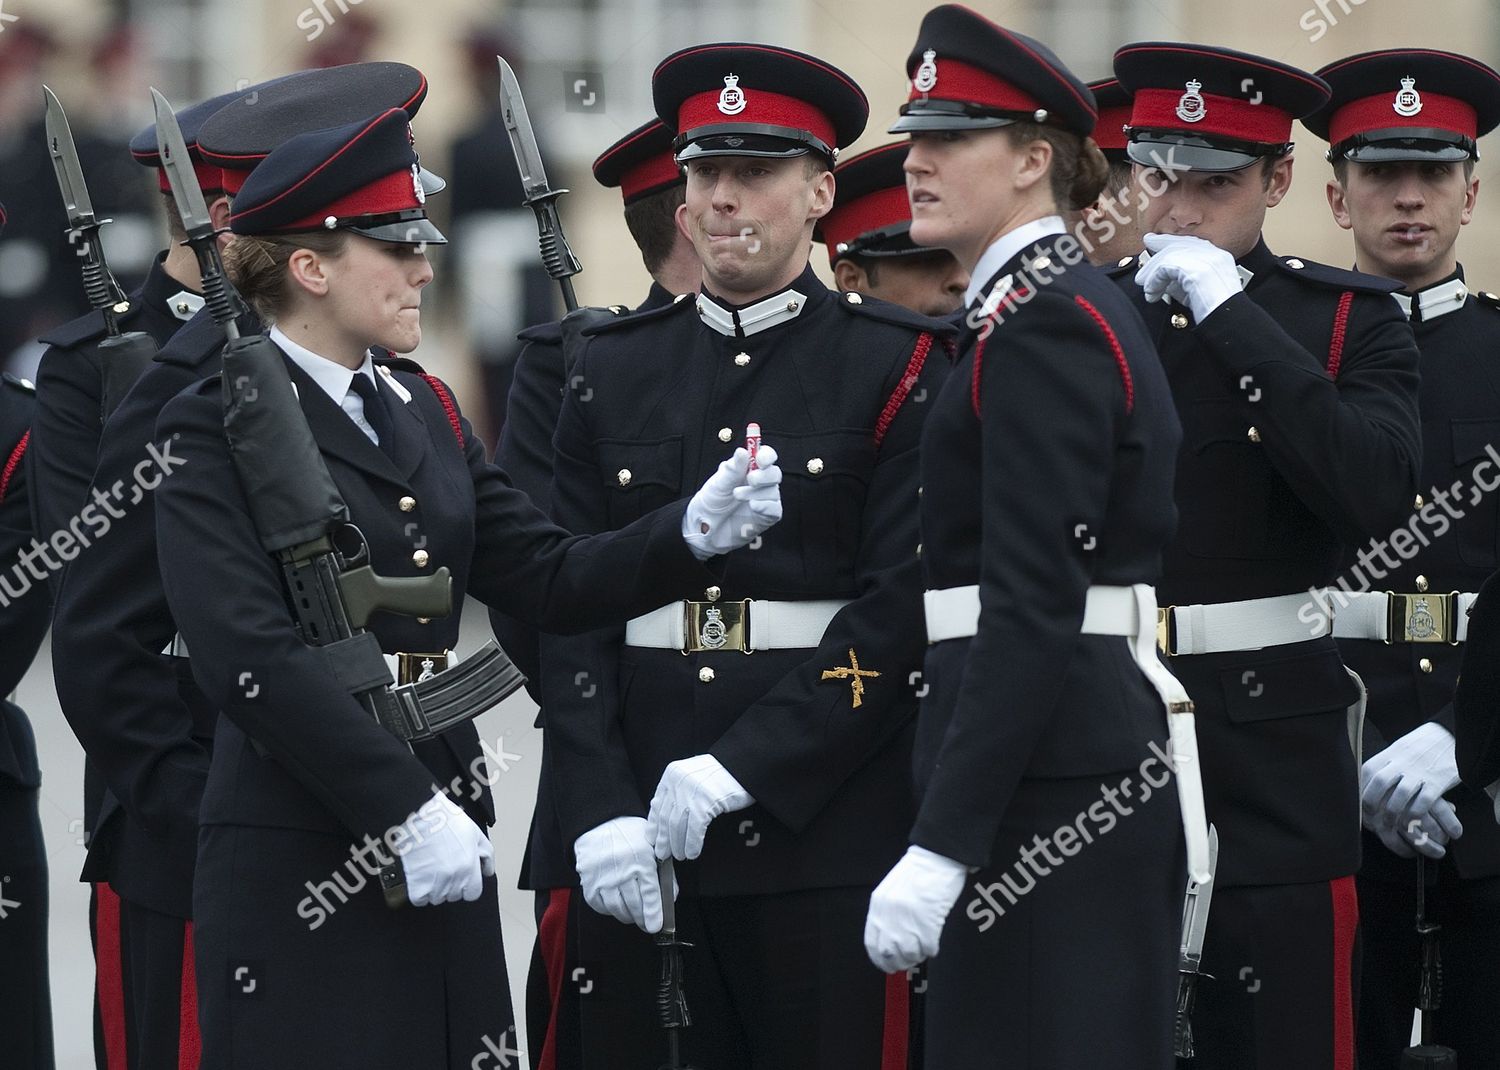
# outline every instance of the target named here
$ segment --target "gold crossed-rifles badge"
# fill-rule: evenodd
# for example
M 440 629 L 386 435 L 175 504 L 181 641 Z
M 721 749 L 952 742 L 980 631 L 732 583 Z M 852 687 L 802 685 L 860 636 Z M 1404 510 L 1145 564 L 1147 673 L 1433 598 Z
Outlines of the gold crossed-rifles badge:
M 850 665 L 822 671 L 821 680 L 836 679 L 851 680 L 852 692 L 852 707 L 857 709 L 862 705 L 864 690 L 864 678 L 875 678 L 882 674 L 878 671 L 861 669 L 854 648 L 849 648 Z

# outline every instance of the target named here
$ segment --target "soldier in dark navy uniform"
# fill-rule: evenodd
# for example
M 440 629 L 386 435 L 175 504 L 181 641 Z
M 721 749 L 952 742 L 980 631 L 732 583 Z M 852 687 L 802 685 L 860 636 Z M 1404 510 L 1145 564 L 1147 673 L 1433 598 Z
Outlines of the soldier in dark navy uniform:
M 71 431 L 42 436 L 65 454 L 46 469 L 59 489 L 47 509 L 66 517 L 89 500 L 108 512 L 109 532 L 70 563 L 57 594 L 53 639 L 54 674 L 60 703 L 90 762 L 122 809 L 101 814 L 83 879 L 101 881 L 94 924 L 101 984 L 112 996 L 100 1005 L 100 1048 L 141 1060 L 138 1069 L 178 1066 L 178 1049 L 197 1045 L 192 1005 L 183 1003 L 181 970 L 192 958 L 190 918 L 198 807 L 207 773 L 215 713 L 193 683 L 161 585 L 150 495 L 136 477 L 162 405 L 182 389 L 216 370 L 224 332 L 201 309 L 171 337 L 98 434 L 98 463 L 82 458 L 88 394 L 76 385 L 62 404 L 71 414 Z M 297 132 L 358 117 L 383 104 L 417 110 L 427 90 L 424 75 L 404 64 L 376 63 L 299 74 L 248 88 L 205 116 L 187 110 L 196 173 L 215 191 L 209 211 L 226 223 L 229 200 L 272 146 Z M 134 140 L 143 162 L 152 163 L 153 130 Z M 93 485 L 71 490 L 71 474 L 86 468 Z M 111 975 L 122 948 L 141 950 Z
M 871 1067 L 905 1064 L 907 979 L 886 979 L 866 961 L 858 940 L 870 887 L 899 856 L 911 817 L 909 765 L 921 628 L 915 560 L 916 451 L 919 426 L 942 372 L 944 324 L 856 293 L 837 296 L 818 281 L 807 262 L 813 228 L 834 201 L 833 156 L 864 128 L 866 97 L 845 74 L 812 57 L 767 45 L 707 44 L 676 53 L 658 65 L 653 83 L 658 116 L 677 131 L 677 160 L 687 168 L 687 197 L 676 218 L 704 260 L 701 292 L 596 327 L 571 375 L 555 442 L 554 519 L 578 531 L 616 529 L 694 484 L 734 447 L 746 422 L 757 421 L 783 454 L 788 519 L 686 602 L 669 601 L 625 626 L 574 639 L 544 638 L 542 652 L 547 741 L 564 840 L 573 843 L 587 911 L 579 912 L 579 961 L 591 989 L 580 1001 L 585 1066 L 625 1070 L 652 1067 L 665 1044 L 653 1010 L 658 956 L 648 935 L 663 925 L 656 857 L 677 858 L 677 930 L 687 942 L 687 994 L 694 1024 L 682 1033 L 683 1057 L 703 1067 Z
M 1200 986 L 1195 1027 L 1200 1067 L 1352 1069 L 1357 908 L 1354 876 L 1360 861 L 1357 725 L 1362 690 L 1340 662 L 1322 589 L 1366 541 L 1410 520 L 1420 449 L 1416 403 L 1417 351 L 1410 327 L 1389 294 L 1399 284 L 1270 252 L 1261 236 L 1265 213 L 1282 200 L 1292 180 L 1292 120 L 1317 110 L 1330 96 L 1322 79 L 1268 59 L 1196 44 L 1138 44 L 1117 51 L 1114 71 L 1133 96 L 1129 150 L 1149 199 L 1144 215 L 1146 256 L 1123 263 L 1114 278 L 1138 305 L 1160 353 L 1184 427 L 1175 487 L 1180 527 L 1166 553 L 1159 591 L 1167 662 L 1195 701 L 1208 813 L 1221 842 L 1202 966 L 1217 982 Z
M 1327 189 L 1336 222 L 1353 233 L 1358 269 L 1402 282 L 1396 298 L 1411 321 L 1421 353 L 1420 409 L 1423 437 L 1421 478 L 1407 531 L 1420 537 L 1401 546 L 1397 566 L 1335 591 L 1335 634 L 1346 663 L 1360 674 L 1369 692 L 1362 799 L 1366 833 L 1359 882 L 1362 963 L 1359 1062 L 1364 1070 L 1396 1070 L 1410 1035 L 1410 1014 L 1418 999 L 1420 941 L 1414 929 L 1418 853 L 1442 861 L 1426 866 L 1428 916 L 1442 923 L 1443 995 L 1430 1038 L 1480 1062 L 1500 1055 L 1500 1017 L 1493 1013 L 1494 993 L 1500 989 L 1500 834 L 1491 800 L 1480 787 L 1459 786 L 1452 699 L 1474 596 L 1500 561 L 1500 513 L 1489 489 L 1500 485 L 1500 381 L 1490 352 L 1500 324 L 1500 298 L 1470 289 L 1455 250 L 1460 229 L 1472 219 L 1478 194 L 1476 139 L 1500 124 L 1500 75 L 1476 59 L 1425 49 L 1396 49 L 1351 56 L 1317 72 L 1333 89 L 1332 100 L 1303 123 L 1330 144 L 1334 176 Z
M 921 441 L 921 547 L 928 647 L 914 761 L 921 804 L 906 853 L 872 895 L 863 941 L 873 963 L 890 971 L 928 959 L 925 1065 L 952 1070 L 995 1066 L 1160 1068 L 1170 1066 L 1176 926 L 1184 869 L 1181 825 L 1170 793 L 1141 788 L 1129 817 L 1107 809 L 1100 782 L 1129 780 L 1167 739 L 1166 709 L 1147 671 L 1171 681 L 1154 657 L 1154 584 L 1175 519 L 1170 486 L 1179 431 L 1168 388 L 1139 315 L 1067 232 L 1060 211 L 1090 205 L 1103 187 L 1108 165 L 1091 139 L 1096 107 L 1088 90 L 1045 46 L 953 4 L 928 12 L 907 62 L 912 94 L 892 130 L 913 136 L 907 160 L 914 242 L 950 249 L 971 274 L 961 355 L 927 418 Z M 1059 863 L 1006 904 L 1000 898 L 1026 852 L 1064 832 L 1074 834 Z
M 927 316 L 944 317 L 960 309 L 969 277 L 948 250 L 919 247 L 909 239 L 911 216 L 903 167 L 908 145 L 901 142 L 877 147 L 839 162 L 833 171 L 837 185 L 834 207 L 815 229 L 814 238 L 827 246 L 831 268 L 840 292 L 856 292 L 906 307 Z
M 557 817 L 544 735 L 537 799 L 522 865 L 520 887 L 535 891 L 538 932 L 527 981 L 527 1029 L 532 1064 L 560 1070 L 579 1066 L 578 1025 L 579 988 L 576 927 L 578 879 L 569 842 L 563 840 Z M 593 174 L 603 186 L 621 190 L 625 222 L 653 282 L 637 312 L 668 305 L 676 294 L 696 291 L 703 271 L 695 249 L 675 223 L 676 210 L 684 201 L 684 178 L 672 152 L 673 132 L 655 116 L 611 145 L 594 161 Z M 544 511 L 549 507 L 552 475 L 552 442 L 568 376 L 562 325 L 555 322 L 530 327 L 519 336 L 525 341 L 510 388 L 507 413 L 495 459 L 515 484 Z M 499 611 L 490 611 L 491 625 L 504 648 L 528 676 L 528 691 L 539 704 L 543 701 L 536 631 Z M 568 328 L 572 338 L 575 325 L 625 313 L 624 305 L 578 310 Z M 536 726 L 544 727 L 545 711 L 539 711 Z
M 1142 249 L 1140 217 L 1142 191 L 1135 181 L 1134 166 L 1126 153 L 1127 139 L 1125 129 L 1130 119 L 1131 97 L 1118 80 L 1112 77 L 1087 83 L 1095 98 L 1099 116 L 1093 136 L 1109 164 L 1109 176 L 1098 203 L 1080 212 L 1090 248 L 1088 254 L 1091 262 L 1100 266 L 1115 266 L 1126 257 L 1137 253 Z
M 225 438 L 220 383 L 214 377 L 167 403 L 158 422 L 157 440 L 171 446 L 179 466 L 155 494 L 165 589 L 190 654 L 194 678 L 221 714 L 202 809 L 194 909 L 199 1009 L 206 1066 L 379 1065 L 468 1067 L 484 1053 L 514 1043 L 487 825 L 494 820 L 477 733 L 470 722 L 410 748 L 367 715 L 319 652 L 298 637 L 276 562 L 261 549 Z M 775 452 L 763 447 L 758 470 L 743 450 L 720 466 L 691 501 L 668 504 L 617 535 L 576 539 L 552 524 L 491 464 L 445 385 L 408 360 L 371 360 L 370 343 L 403 354 L 419 345 L 421 291 L 432 278 L 424 245 L 446 241 L 426 217 L 406 111 L 394 108 L 367 120 L 292 137 L 257 167 L 236 198 L 227 266 L 281 350 L 319 449 L 381 574 L 418 576 L 449 567 L 457 587 L 542 627 L 575 631 L 641 611 L 667 590 L 693 590 L 717 575 L 702 562 L 759 538 L 781 515 Z M 445 659 L 460 634 L 458 613 L 439 619 L 376 614 L 370 625 L 386 653 Z M 358 871 L 359 841 L 394 844 L 393 830 L 405 831 L 404 868 L 411 909 L 390 911 L 375 880 Z
M 118 894 L 110 885 L 111 858 L 139 853 L 153 858 L 157 844 L 128 819 L 91 759 L 85 756 L 84 826 L 89 852 L 81 878 L 91 884 L 91 934 L 95 943 L 96 1061 L 102 1066 L 123 1047 L 144 1066 L 174 1066 L 182 1030 L 196 1027 L 181 1020 L 182 922 L 176 922 L 177 935 L 167 935 L 168 922 L 148 931 L 138 922 L 128 941 L 121 937 L 122 912 Z M 38 368 L 39 399 L 29 450 L 35 528 L 40 532 L 65 531 L 88 505 L 102 428 L 107 414 L 101 362 L 110 352 L 99 345 L 109 336 L 103 313 L 97 310 L 49 332 L 40 340 L 49 345 Z M 185 235 L 169 192 L 165 193 L 170 246 L 156 257 L 142 286 L 129 295 L 129 309 L 117 317 L 120 331 L 144 331 L 159 350 L 202 306 L 198 264 L 192 251 L 180 242 Z M 224 94 L 176 113 L 200 184 L 218 222 L 227 223 L 228 208 L 220 167 L 204 165 L 195 140 L 204 121 L 239 94 Z M 130 141 L 133 159 L 155 170 L 162 191 L 168 190 L 156 147 L 154 123 Z M 55 590 L 61 581 L 61 571 L 48 576 Z M 123 978 L 130 978 L 127 1001 Z
M 47 627 L 48 593 L 44 574 L 36 562 L 36 535 L 31 522 L 28 499 L 31 488 L 26 457 L 36 398 L 32 383 L 5 374 L 0 377 L 0 569 L 0 711 L 0 1036 L 4 1037 L 6 1065 L 47 1070 L 54 1066 L 47 944 L 49 890 L 47 856 L 39 815 L 40 770 L 33 731 L 25 713 L 13 702 L 14 692 L 32 662 Z

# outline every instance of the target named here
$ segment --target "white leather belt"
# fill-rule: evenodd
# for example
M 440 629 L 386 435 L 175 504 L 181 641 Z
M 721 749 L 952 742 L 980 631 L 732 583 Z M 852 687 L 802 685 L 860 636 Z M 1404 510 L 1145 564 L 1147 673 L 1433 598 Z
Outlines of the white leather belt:
M 1333 634 L 1336 638 L 1374 640 L 1386 643 L 1438 643 L 1455 644 L 1466 641 L 1469 609 L 1477 598 L 1477 593 L 1445 592 L 1441 593 L 1351 592 L 1329 588 L 1327 598 L 1334 607 Z
M 394 682 L 398 685 L 417 682 L 435 675 L 457 664 L 460 659 L 451 651 L 422 653 L 386 653 L 382 655 L 386 662 Z
M 749 653 L 757 650 L 816 649 L 834 616 L 848 604 L 848 600 L 775 601 L 771 600 L 677 601 L 626 622 L 625 645 L 644 648 L 677 650 L 684 653 L 704 651 L 735 650 Z
M 1320 601 L 1307 591 L 1292 594 L 1222 603 L 1164 607 L 1159 611 L 1158 646 L 1169 656 L 1245 651 L 1309 641 L 1330 634 L 1330 614 L 1326 596 Z
M 1196 739 L 1193 703 L 1180 683 L 1157 655 L 1155 639 L 1160 619 L 1153 588 L 1144 583 L 1131 586 L 1089 586 L 1081 632 L 1087 634 L 1123 636 L 1129 638 L 1132 657 L 1160 697 L 1167 715 L 1170 755 L 1176 779 L 1186 843 L 1189 874 L 1202 884 L 1212 875 L 1209 861 L 1208 830 Z M 979 591 L 976 585 L 923 592 L 929 643 L 975 635 L 979 617 Z

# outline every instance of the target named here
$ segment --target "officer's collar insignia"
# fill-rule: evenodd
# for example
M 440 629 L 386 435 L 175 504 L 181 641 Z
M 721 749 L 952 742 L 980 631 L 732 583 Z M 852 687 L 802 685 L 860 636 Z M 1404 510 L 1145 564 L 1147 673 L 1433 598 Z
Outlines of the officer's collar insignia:
M 725 308 L 707 293 L 699 293 L 696 305 L 700 318 L 706 326 L 726 337 L 744 337 L 758 333 L 797 318 L 806 304 L 806 296 L 793 289 L 789 289 L 738 310 Z
M 1462 278 L 1454 278 L 1427 288 L 1414 295 L 1399 292 L 1392 294 L 1408 318 L 1415 322 L 1424 322 L 1440 317 L 1463 307 L 1469 295 L 1466 284 Z
M 923 60 L 917 70 L 912 86 L 918 91 L 924 93 L 930 92 L 935 86 L 937 82 L 936 50 L 928 49 L 923 52 Z
M 1185 123 L 1199 123 L 1206 117 L 1206 103 L 1201 93 L 1202 83 L 1194 79 L 1186 82 L 1186 91 L 1179 100 L 1176 110 L 1177 117 Z
M 1401 89 L 1397 92 L 1393 104 L 1393 109 L 1395 113 L 1403 117 L 1414 117 L 1422 111 L 1423 103 L 1420 94 L 1415 88 L 1415 77 L 1402 77 L 1401 82 Z
M 732 73 L 724 76 L 724 88 L 720 91 L 717 107 L 722 114 L 729 115 L 735 115 L 741 113 L 746 107 L 746 93 L 738 87 L 739 77 Z
M 862 704 L 865 689 L 864 680 L 880 677 L 881 672 L 861 668 L 855 650 L 851 647 L 849 651 L 850 664 L 846 666 L 842 665 L 822 671 L 820 680 L 850 680 L 852 693 L 852 708 L 858 709 Z
M 206 304 L 204 296 L 183 289 L 167 298 L 167 304 L 174 317 L 185 322 L 193 317 Z

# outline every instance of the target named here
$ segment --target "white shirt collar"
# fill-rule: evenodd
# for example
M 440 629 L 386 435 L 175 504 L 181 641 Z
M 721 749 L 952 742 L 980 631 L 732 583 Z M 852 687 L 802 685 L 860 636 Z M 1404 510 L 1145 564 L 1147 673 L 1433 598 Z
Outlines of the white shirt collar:
M 806 304 L 806 296 L 794 289 L 788 289 L 738 310 L 723 307 L 707 293 L 699 293 L 696 307 L 701 320 L 707 327 L 727 337 L 749 336 L 797 318 Z
M 985 251 L 971 273 L 971 279 L 965 294 L 965 307 L 973 306 L 992 277 L 1021 250 L 1052 234 L 1066 233 L 1066 228 L 1061 215 L 1049 215 L 1019 226 L 996 239 Z
M 316 353 L 293 341 L 277 326 L 273 325 L 268 332 L 269 338 L 285 352 L 288 357 L 328 394 L 335 404 L 341 406 L 349 392 L 356 372 Z M 378 385 L 371 356 L 367 350 L 362 366 L 357 373 L 369 376 L 371 382 Z
M 1408 319 L 1413 319 L 1414 310 L 1418 313 L 1417 320 L 1424 322 L 1463 308 L 1469 292 L 1463 278 L 1454 278 L 1419 291 L 1415 294 L 1397 293 L 1392 294 Z

